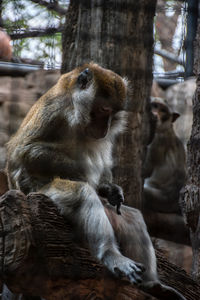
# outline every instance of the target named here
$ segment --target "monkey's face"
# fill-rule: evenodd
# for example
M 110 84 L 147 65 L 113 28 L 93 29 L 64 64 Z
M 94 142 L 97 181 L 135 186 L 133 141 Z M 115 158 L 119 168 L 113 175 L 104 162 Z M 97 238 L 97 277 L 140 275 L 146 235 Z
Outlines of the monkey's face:
M 157 119 L 157 121 L 159 124 L 165 122 L 170 119 L 170 114 L 169 110 L 167 106 L 158 102 L 152 102 L 151 105 L 151 110 L 153 114 Z
M 169 127 L 175 121 L 179 115 L 178 113 L 173 113 L 164 100 L 165 99 L 157 98 L 155 97 L 154 99 L 152 96 L 151 103 L 151 109 L 152 113 L 156 119 L 157 123 L 157 128 L 159 128 L 160 129 Z
M 76 94 L 79 99 L 79 110 L 82 105 L 81 111 L 85 113 L 85 124 L 82 124 L 86 135 L 91 138 L 98 139 L 104 138 L 115 126 L 116 129 L 116 122 L 120 123 L 120 112 L 124 110 L 126 97 L 126 82 L 118 75 L 109 70 L 104 69 L 95 64 L 88 64 L 87 67 L 80 71 L 77 77 L 76 85 Z
M 151 110 L 153 114 L 156 119 L 157 127 L 157 129 L 165 129 L 171 127 L 173 122 L 179 117 L 179 114 L 171 111 L 169 107 L 166 104 L 156 100 L 152 100 L 151 103 Z

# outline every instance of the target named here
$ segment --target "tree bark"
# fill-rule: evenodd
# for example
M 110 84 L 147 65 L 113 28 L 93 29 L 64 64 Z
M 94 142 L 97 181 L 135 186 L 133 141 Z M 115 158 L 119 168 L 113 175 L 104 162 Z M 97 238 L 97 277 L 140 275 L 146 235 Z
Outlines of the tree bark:
M 187 151 L 188 155 L 187 161 L 188 167 L 188 181 L 186 187 L 182 190 L 181 199 L 181 204 L 184 217 L 185 221 L 189 228 L 190 232 L 191 241 L 193 252 L 192 275 L 193 278 L 199 281 L 200 279 L 200 162 L 200 154 L 199 150 L 200 144 L 200 101 L 199 103 L 200 95 L 200 18 L 199 21 L 195 46 L 195 54 L 194 71 L 197 78 L 197 86 L 195 94 L 193 100 L 193 123 L 191 135 L 190 139 L 188 143 L 188 147 Z
M 107 68 L 111 69 L 122 76 L 127 76 L 130 82 L 131 90 L 128 108 L 129 114 L 128 131 L 119 139 L 116 156 L 116 163 L 114 168 L 115 182 L 122 186 L 125 194 L 125 202 L 129 205 L 141 208 L 141 195 L 142 185 L 141 168 L 144 151 L 144 144 L 147 140 L 149 135 L 147 123 L 147 118 L 144 114 L 146 105 L 146 101 L 149 96 L 152 82 L 153 29 L 153 19 L 155 12 L 156 0 L 151 1 L 145 0 L 140 1 L 136 0 L 120 0 L 116 1 L 110 0 L 106 1 L 102 0 L 85 1 L 71 0 L 66 19 L 66 27 L 63 33 L 63 57 L 62 72 L 69 71 L 78 65 L 92 60 Z
M 58 213 L 57 209 L 49 198 L 39 193 L 33 193 L 26 196 L 20 192 L 12 190 L 4 194 L 0 199 L 0 278 L 15 295 L 15 299 L 22 299 L 17 297 L 18 294 L 28 295 L 28 299 L 33 296 L 41 296 L 47 300 L 98 299 L 116 300 L 129 299 L 145 300 L 156 299 L 125 280 L 121 280 L 117 279 L 110 273 L 91 256 L 88 250 L 81 247 L 75 240 L 73 236 L 73 226 L 62 217 Z M 181 270 L 174 265 L 167 262 L 161 253 L 157 253 L 159 274 L 162 281 L 179 290 L 187 299 L 196 300 L 200 298 L 200 286 L 187 276 L 185 272 Z

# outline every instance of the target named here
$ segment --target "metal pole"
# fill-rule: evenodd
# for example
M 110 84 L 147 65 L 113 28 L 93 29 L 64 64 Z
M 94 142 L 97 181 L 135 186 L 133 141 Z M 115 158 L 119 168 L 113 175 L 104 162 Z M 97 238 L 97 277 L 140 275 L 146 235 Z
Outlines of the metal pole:
M 199 16 L 198 10 L 199 0 L 187 0 L 188 5 L 187 24 L 187 34 L 185 46 L 186 50 L 186 59 L 185 76 L 186 78 L 192 76 L 193 74 L 194 54 L 194 42 L 196 35 L 198 19 L 198 14 Z

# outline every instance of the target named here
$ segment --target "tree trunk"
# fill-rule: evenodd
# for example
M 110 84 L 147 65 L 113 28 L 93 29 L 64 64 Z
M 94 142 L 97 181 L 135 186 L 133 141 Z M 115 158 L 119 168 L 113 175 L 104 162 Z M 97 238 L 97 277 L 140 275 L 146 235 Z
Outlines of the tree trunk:
M 190 139 L 188 143 L 188 181 L 186 187 L 182 190 L 181 199 L 181 204 L 185 221 L 189 228 L 190 232 L 191 241 L 193 252 L 192 275 L 193 278 L 199 281 L 200 279 L 200 150 L 200 103 L 199 101 L 200 97 L 200 18 L 197 33 L 195 48 L 195 56 L 194 71 L 197 77 L 197 86 L 195 94 L 193 100 L 193 122 L 192 131 Z
M 119 141 L 116 153 L 117 161 L 114 168 L 115 182 L 122 186 L 125 194 L 125 202 L 129 205 L 141 208 L 141 195 L 142 183 L 141 168 L 144 151 L 144 143 L 148 138 L 148 129 L 146 117 L 144 113 L 146 105 L 146 101 L 149 96 L 152 82 L 153 29 L 153 20 L 155 12 L 156 0 L 151 1 L 147 0 L 120 0 L 116 1 L 110 0 L 94 0 L 90 1 L 84 0 L 79 1 L 71 0 L 66 20 L 66 28 L 63 34 L 63 57 L 62 72 L 69 71 L 78 65 L 92 60 L 107 68 L 111 69 L 122 76 L 126 76 L 130 82 L 131 90 L 128 107 L 129 115 L 128 130 Z

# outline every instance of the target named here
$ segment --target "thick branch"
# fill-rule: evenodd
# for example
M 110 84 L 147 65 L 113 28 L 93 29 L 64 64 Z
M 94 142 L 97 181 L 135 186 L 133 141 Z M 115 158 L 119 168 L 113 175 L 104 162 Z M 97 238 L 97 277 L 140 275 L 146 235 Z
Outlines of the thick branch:
M 73 226 L 67 222 L 63 217 L 59 215 L 57 209 L 49 198 L 41 194 L 35 193 L 30 194 L 26 197 L 20 191 L 9 191 L 0 198 L 0 278 L 9 288 L 13 292 L 17 294 L 21 293 L 36 296 L 40 295 L 47 300 L 74 299 L 112 299 L 119 300 L 124 299 L 131 300 L 155 300 L 155 298 L 137 288 L 126 281 L 117 279 L 111 274 L 91 256 L 88 250 L 80 247 L 78 243 L 74 240 L 73 231 Z M 185 295 L 187 299 L 196 300 L 200 298 L 200 287 L 193 281 L 182 271 L 172 264 L 166 261 L 163 256 L 158 254 L 159 260 L 158 264 L 160 276 L 164 282 L 176 288 Z
M 11 39 L 13 40 L 26 38 L 35 37 L 40 37 L 48 35 L 52 35 L 59 32 L 62 32 L 63 28 L 63 26 L 59 26 L 61 27 L 52 27 L 44 29 L 37 29 L 29 31 L 26 31 L 18 33 L 14 33 L 10 34 Z
M 51 3 L 48 2 L 43 0 L 31 0 L 32 2 L 40 5 L 45 7 L 49 10 L 52 11 L 52 10 L 56 12 L 60 15 L 66 15 L 67 11 L 67 9 L 65 9 L 59 5 L 57 1 L 55 1 Z

